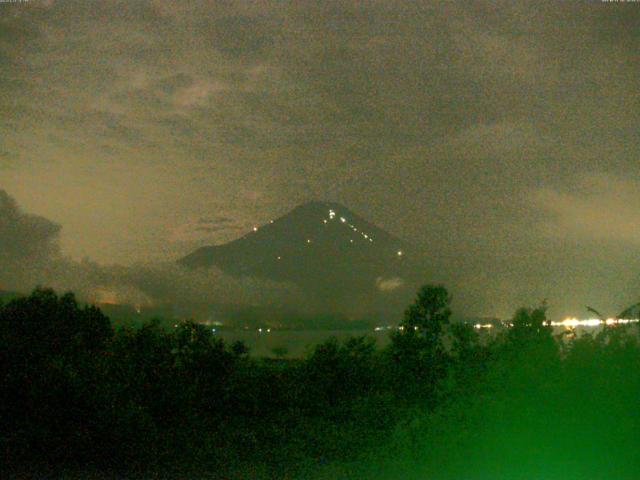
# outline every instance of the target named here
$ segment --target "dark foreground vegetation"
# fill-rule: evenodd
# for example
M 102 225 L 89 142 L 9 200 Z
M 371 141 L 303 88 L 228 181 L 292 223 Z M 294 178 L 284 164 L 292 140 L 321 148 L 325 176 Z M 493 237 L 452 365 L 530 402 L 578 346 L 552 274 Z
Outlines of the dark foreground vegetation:
M 390 346 L 379 350 L 370 338 L 353 338 L 341 343 L 331 338 L 303 359 L 251 358 L 243 344 L 227 345 L 202 326 L 188 321 L 169 331 L 154 322 L 139 328 L 112 328 L 110 320 L 94 307 L 80 307 L 71 293 L 60 297 L 52 291 L 39 289 L 27 298 L 15 299 L 0 308 L 0 443 L 2 478 L 166 478 L 305 479 L 309 478 L 422 479 L 640 478 L 640 347 L 635 333 L 620 326 L 607 328 L 594 337 L 587 335 L 574 339 L 555 337 L 546 323 L 545 308 L 521 309 L 514 315 L 513 327 L 494 338 L 481 340 L 473 329 L 460 325 L 449 325 L 449 296 L 443 287 L 423 287 L 405 315 L 404 330 L 394 334 Z

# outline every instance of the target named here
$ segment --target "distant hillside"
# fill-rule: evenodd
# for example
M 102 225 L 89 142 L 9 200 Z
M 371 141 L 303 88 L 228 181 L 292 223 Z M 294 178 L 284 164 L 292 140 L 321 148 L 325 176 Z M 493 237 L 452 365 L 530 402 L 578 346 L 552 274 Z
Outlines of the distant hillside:
M 382 230 L 340 204 L 325 202 L 309 202 L 297 207 L 282 217 L 259 227 L 238 239 L 222 245 L 203 247 L 179 260 L 180 264 L 193 269 L 214 266 L 231 275 L 240 276 L 244 275 L 293 283 L 332 310 L 339 310 L 348 305 L 360 311 L 377 310 L 395 298 L 401 298 L 406 306 L 407 290 L 413 294 L 415 285 L 425 277 L 418 254 L 410 244 Z

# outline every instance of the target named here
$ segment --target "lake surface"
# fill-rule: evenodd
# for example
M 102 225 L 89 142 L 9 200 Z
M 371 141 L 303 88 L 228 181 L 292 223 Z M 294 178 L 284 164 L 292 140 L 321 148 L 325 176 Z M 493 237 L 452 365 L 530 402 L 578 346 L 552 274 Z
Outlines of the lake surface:
M 251 355 L 258 356 L 275 356 L 273 350 L 283 348 L 287 351 L 286 357 L 302 357 L 313 350 L 315 346 L 325 341 L 331 337 L 335 337 L 341 341 L 350 337 L 368 336 L 375 339 L 378 348 L 386 346 L 390 341 L 390 330 L 359 329 L 361 330 L 274 330 L 269 331 L 247 330 L 219 330 L 214 334 L 222 338 L 227 342 L 242 341 L 250 348 Z M 571 330 L 560 326 L 553 326 L 554 336 L 563 333 L 569 334 L 572 330 L 578 337 L 585 334 L 595 335 L 603 330 L 603 326 L 579 326 Z M 500 328 L 484 329 L 478 329 L 480 335 L 488 338 L 504 330 Z M 628 325 L 629 329 L 637 333 L 637 325 Z M 570 340 L 571 336 L 566 334 L 565 341 Z
M 302 357 L 317 345 L 332 337 L 342 340 L 352 337 L 367 336 L 375 339 L 379 348 L 389 343 L 389 331 L 376 331 L 372 330 L 339 330 L 335 331 L 327 330 L 276 330 L 259 332 L 255 330 L 237 330 L 216 332 L 220 337 L 229 342 L 241 340 L 250 348 L 250 354 L 257 356 L 274 356 L 273 349 L 282 347 L 287 349 L 287 357 Z

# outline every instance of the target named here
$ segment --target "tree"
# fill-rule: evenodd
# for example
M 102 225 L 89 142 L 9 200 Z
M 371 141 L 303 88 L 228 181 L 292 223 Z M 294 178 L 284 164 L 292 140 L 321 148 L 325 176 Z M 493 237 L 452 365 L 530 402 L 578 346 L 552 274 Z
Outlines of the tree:
M 19 350 L 29 356 L 31 361 L 35 357 L 41 358 L 53 355 L 67 355 L 77 352 L 90 352 L 102 349 L 107 341 L 113 334 L 110 321 L 98 308 L 91 306 L 80 307 L 72 293 L 67 293 L 60 297 L 52 290 L 37 288 L 30 296 L 13 300 L 0 309 L 0 342 L 4 348 Z
M 272 347 L 271 352 L 276 358 L 281 359 L 285 358 L 288 354 L 289 353 L 288 349 L 284 346 L 277 346 L 273 348 Z
M 0 309 L 0 432 L 15 432 L 3 438 L 3 452 L 13 452 L 11 459 L 18 462 L 28 457 L 30 451 L 40 452 L 39 461 L 55 464 L 68 459 L 75 454 L 83 456 L 91 447 L 92 426 L 96 425 L 97 411 L 101 403 L 96 400 L 96 388 L 101 380 L 100 367 L 113 334 L 109 319 L 94 307 L 80 307 L 72 293 L 60 297 L 51 289 L 36 289 L 29 297 L 14 299 Z
M 371 385 L 374 367 L 373 360 L 375 353 L 375 340 L 369 337 L 351 337 L 340 343 L 334 336 L 316 347 L 306 364 L 307 375 L 323 392 L 329 403 L 340 398 L 366 393 Z
M 512 320 L 512 326 L 508 332 L 508 337 L 509 341 L 519 347 L 527 345 L 552 342 L 552 328 L 547 321 L 546 314 L 548 308 L 546 302 L 542 302 L 538 307 L 534 308 L 521 307 L 516 312 Z
M 449 323 L 451 312 L 449 306 L 451 302 L 451 297 L 444 286 L 439 285 L 435 286 L 429 285 L 425 285 L 421 287 L 413 304 L 409 306 L 404 315 L 404 319 L 401 325 L 405 330 L 419 332 L 419 335 L 434 346 L 439 342 L 444 326 Z
M 392 333 L 390 346 L 388 351 L 392 359 L 391 382 L 394 388 L 409 399 L 423 398 L 433 404 L 436 399 L 435 393 L 439 382 L 447 375 L 448 357 L 443 345 L 442 336 L 445 325 L 449 323 L 451 297 L 445 287 L 440 285 L 424 285 L 419 291 L 413 304 L 407 308 L 399 331 Z
M 511 322 L 512 326 L 507 331 L 505 337 L 506 341 L 498 347 L 496 359 L 500 367 L 495 371 L 501 373 L 493 380 L 498 383 L 506 382 L 523 392 L 530 392 L 539 386 L 550 381 L 559 374 L 559 363 L 560 359 L 558 345 L 553 335 L 553 329 L 546 318 L 547 306 L 543 301 L 539 306 L 534 308 L 522 307 L 515 312 Z

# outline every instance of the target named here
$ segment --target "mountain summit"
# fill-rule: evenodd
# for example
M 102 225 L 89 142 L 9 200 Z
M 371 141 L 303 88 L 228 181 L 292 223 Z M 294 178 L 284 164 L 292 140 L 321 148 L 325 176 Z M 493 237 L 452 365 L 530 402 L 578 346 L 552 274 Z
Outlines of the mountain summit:
M 363 301 L 373 293 L 383 296 L 412 282 L 418 272 L 415 251 L 409 244 L 377 227 L 338 203 L 313 201 L 300 205 L 285 215 L 264 225 L 255 227 L 247 234 L 226 244 L 201 248 L 179 260 L 180 264 L 189 268 L 204 268 L 214 266 L 233 276 L 244 275 L 294 283 L 307 293 L 326 302 L 329 298 L 334 305 L 356 297 Z

